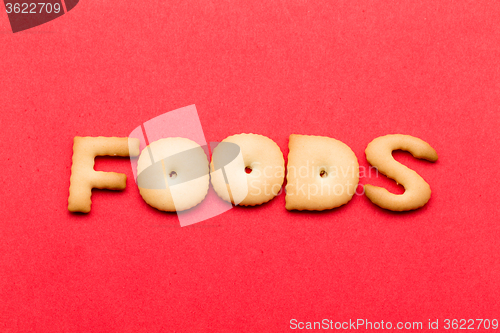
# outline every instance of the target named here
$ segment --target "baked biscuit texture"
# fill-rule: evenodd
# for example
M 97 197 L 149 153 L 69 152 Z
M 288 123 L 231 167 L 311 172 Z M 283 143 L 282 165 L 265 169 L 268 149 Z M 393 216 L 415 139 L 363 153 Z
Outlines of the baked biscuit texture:
M 349 146 L 338 140 L 328 137 L 291 134 L 289 140 L 289 151 L 287 168 L 286 205 L 286 210 L 315 210 L 320 211 L 338 207 L 349 202 L 356 191 L 359 180 L 359 166 L 356 156 Z
M 431 190 L 429 184 L 420 176 L 414 171 L 398 162 L 393 158 L 392 153 L 395 150 L 402 150 L 410 152 L 416 158 L 423 159 L 433 162 L 438 160 L 437 152 L 426 142 L 418 138 L 409 135 L 397 134 L 393 134 L 376 138 L 369 143 L 365 151 L 366 157 L 369 163 L 377 168 L 381 173 L 394 180 L 405 188 L 404 194 L 399 195 L 393 194 L 383 188 L 367 184 L 364 187 L 366 196 L 375 204 L 383 208 L 394 211 L 405 211 L 417 209 L 425 205 L 431 197 Z
M 195 142 L 186 138 L 174 137 L 161 139 L 151 143 L 142 151 L 137 164 L 137 184 L 141 195 L 145 202 L 158 210 L 174 212 L 184 211 L 197 205 L 206 197 L 209 186 L 209 164 L 207 156 L 202 147 Z
M 259 205 L 269 201 L 279 194 L 284 180 L 284 160 L 282 152 L 276 143 L 268 137 L 262 135 L 245 133 L 226 137 L 213 151 L 211 165 L 211 181 L 214 189 L 221 198 L 236 205 L 249 206 Z
M 69 212 L 77 212 L 88 213 L 91 209 L 91 197 L 93 188 L 117 190 L 123 190 L 126 186 L 126 175 L 121 173 L 94 171 L 95 156 L 137 156 L 139 153 L 139 139 L 111 137 L 81 137 L 77 136 L 74 139 L 72 163 L 69 192 L 68 205 Z

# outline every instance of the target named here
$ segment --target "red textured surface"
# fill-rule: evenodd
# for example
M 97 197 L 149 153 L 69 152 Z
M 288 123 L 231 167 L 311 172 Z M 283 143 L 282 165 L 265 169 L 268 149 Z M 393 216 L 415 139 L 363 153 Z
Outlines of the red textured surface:
M 374 321 L 422 321 L 426 326 L 429 319 L 496 318 L 500 317 L 500 228 L 498 215 L 500 68 L 500 3 L 491 1 L 412 1 L 315 2 L 309 1 L 227 2 L 81 1 L 71 12 L 51 22 L 13 35 L 5 12 L 0 10 L 0 69 L 1 171 L 0 274 L 0 332 L 155 332 L 159 331 L 256 332 L 290 331 L 290 320 L 317 321 L 326 318 L 336 321 L 363 318 Z M 283 195 L 258 208 L 238 208 L 198 224 L 181 229 L 175 215 L 157 212 L 141 200 L 127 158 L 99 158 L 96 169 L 126 173 L 129 178 L 125 192 L 94 191 L 92 211 L 87 215 L 71 215 L 66 209 L 74 136 L 127 136 L 136 127 L 159 114 L 195 103 L 208 141 L 219 141 L 235 133 L 257 133 L 273 138 L 287 157 L 290 133 L 331 136 L 351 146 L 362 166 L 368 167 L 363 150 L 377 136 L 393 133 L 414 135 L 430 143 L 440 155 L 436 164 L 416 160 L 406 153 L 396 153 L 396 158 L 417 171 L 432 187 L 432 199 L 423 209 L 409 213 L 391 213 L 377 208 L 361 195 L 342 208 L 322 213 L 285 211 Z M 385 178 L 361 180 L 401 193 L 401 189 Z

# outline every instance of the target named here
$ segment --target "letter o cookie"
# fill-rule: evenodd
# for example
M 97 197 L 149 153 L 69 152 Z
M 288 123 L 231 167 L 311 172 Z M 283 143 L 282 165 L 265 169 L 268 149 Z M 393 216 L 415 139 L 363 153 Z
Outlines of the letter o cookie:
M 141 195 L 145 202 L 151 206 L 163 211 L 184 211 L 197 205 L 206 197 L 209 186 L 209 166 L 207 157 L 202 147 L 192 140 L 176 137 L 161 139 L 153 142 L 142 151 L 137 164 L 137 184 Z
M 284 160 L 282 152 L 276 143 L 268 137 L 256 134 L 238 134 L 226 138 L 213 150 L 211 166 L 211 181 L 214 189 L 221 198 L 236 205 L 250 206 L 259 205 L 269 201 L 279 194 L 284 180 Z

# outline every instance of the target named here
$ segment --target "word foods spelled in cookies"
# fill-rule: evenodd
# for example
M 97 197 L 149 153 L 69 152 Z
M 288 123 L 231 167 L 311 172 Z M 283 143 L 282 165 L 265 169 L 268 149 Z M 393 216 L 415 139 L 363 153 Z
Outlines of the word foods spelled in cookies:
M 150 143 L 141 151 L 139 139 L 108 137 L 75 137 L 74 142 L 68 204 L 68 211 L 90 213 L 92 188 L 119 190 L 126 188 L 126 175 L 117 173 L 94 171 L 94 160 L 96 156 L 138 156 L 136 181 L 140 194 L 145 202 L 159 210 L 180 212 L 190 210 L 204 200 L 211 185 L 219 197 L 230 205 L 251 206 L 260 205 L 271 200 L 280 193 L 286 176 L 286 210 L 301 210 L 320 211 L 334 208 L 348 203 L 356 192 L 359 180 L 359 165 L 356 156 L 349 146 L 338 140 L 328 137 L 291 134 L 289 140 L 289 153 L 286 168 L 283 154 L 277 144 L 269 138 L 258 134 L 236 134 L 223 140 L 214 148 L 210 161 L 204 148 L 190 139 L 178 137 L 160 139 Z M 431 197 L 431 189 L 428 183 L 414 171 L 396 161 L 391 154 L 395 150 L 409 151 L 415 158 L 436 162 L 438 158 L 436 151 L 427 143 L 416 137 L 400 134 L 378 137 L 368 144 L 365 152 L 368 162 L 383 174 L 405 187 L 405 194 L 395 195 L 383 188 L 367 184 L 363 190 L 370 202 L 385 209 L 395 211 L 407 211 L 417 209 L 425 205 Z

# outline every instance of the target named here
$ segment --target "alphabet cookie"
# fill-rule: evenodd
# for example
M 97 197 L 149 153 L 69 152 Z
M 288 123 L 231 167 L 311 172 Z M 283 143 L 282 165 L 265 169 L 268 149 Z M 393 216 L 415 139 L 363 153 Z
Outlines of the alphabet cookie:
M 126 175 L 121 173 L 94 171 L 95 156 L 137 156 L 139 153 L 139 140 L 135 139 L 111 137 L 81 137 L 77 136 L 74 139 L 72 163 L 68 203 L 68 210 L 71 212 L 81 212 L 86 213 L 90 212 L 91 206 L 91 202 L 92 188 L 118 190 L 123 190 L 126 186 Z
M 431 190 L 429 184 L 420 176 L 414 171 L 403 165 L 395 160 L 392 155 L 392 151 L 397 150 L 402 150 L 410 152 L 414 157 L 427 160 L 433 162 L 437 161 L 438 156 L 435 150 L 426 142 L 418 138 L 409 135 L 395 134 L 378 137 L 369 143 L 365 151 L 368 162 L 372 165 L 378 168 L 381 173 L 394 180 L 405 187 L 405 193 L 401 195 L 393 194 L 383 188 L 374 186 L 368 184 L 364 186 L 366 196 L 375 204 L 383 208 L 394 211 L 405 211 L 417 209 L 425 205 L 431 197 Z
M 338 207 L 350 201 L 355 192 L 359 179 L 359 164 L 353 151 L 345 144 L 338 140 L 327 137 L 291 134 L 289 140 L 289 150 L 287 170 L 286 205 L 286 210 L 324 210 Z
M 184 211 L 197 205 L 206 197 L 209 186 L 209 166 L 208 159 L 202 147 L 195 142 L 185 138 L 176 137 L 161 139 L 153 142 L 142 151 L 137 164 L 137 183 L 141 195 L 146 203 L 162 211 Z
M 284 180 L 284 160 L 282 152 L 276 143 L 267 137 L 256 134 L 239 134 L 225 138 L 213 151 L 211 166 L 211 181 L 215 191 L 222 199 L 236 205 L 251 206 L 259 205 L 269 201 L 279 193 Z

